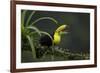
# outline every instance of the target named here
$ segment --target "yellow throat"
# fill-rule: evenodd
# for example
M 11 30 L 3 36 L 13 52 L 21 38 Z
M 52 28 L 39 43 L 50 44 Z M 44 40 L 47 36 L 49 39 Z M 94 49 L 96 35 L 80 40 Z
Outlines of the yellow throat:
M 54 37 L 53 43 L 56 45 L 58 45 L 60 43 L 61 39 L 61 37 L 60 32 L 66 28 L 66 25 L 61 25 L 61 26 L 57 28 L 55 32 L 53 37 Z
M 61 38 L 60 34 L 55 32 L 54 36 L 54 40 L 53 41 L 55 45 L 59 44 L 61 40 Z

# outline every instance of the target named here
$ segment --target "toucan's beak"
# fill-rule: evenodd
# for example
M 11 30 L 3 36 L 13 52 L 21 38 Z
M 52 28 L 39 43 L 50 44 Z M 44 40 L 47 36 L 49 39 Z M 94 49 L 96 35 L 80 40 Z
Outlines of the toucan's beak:
M 67 24 L 66 27 L 60 32 L 69 32 L 69 26 Z
M 65 31 L 68 27 L 68 25 L 61 25 L 61 26 L 57 28 L 56 32 L 61 32 Z

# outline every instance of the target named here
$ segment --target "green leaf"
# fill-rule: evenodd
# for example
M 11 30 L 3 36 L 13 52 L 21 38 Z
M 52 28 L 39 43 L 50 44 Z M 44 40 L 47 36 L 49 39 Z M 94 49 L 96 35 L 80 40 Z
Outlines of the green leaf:
M 28 29 L 35 30 L 41 37 L 41 33 L 39 29 L 33 26 L 25 27 Z
M 36 24 L 38 21 L 43 20 L 48 20 L 46 19 L 51 20 L 57 24 L 59 23 L 53 18 L 51 17 L 42 17 L 40 18 L 39 18 L 30 24 L 32 25 Z
M 24 10 L 22 13 L 21 20 L 21 25 L 23 26 L 24 25 L 24 21 L 25 15 L 27 11 L 28 10 Z
M 34 45 L 30 36 L 26 35 L 28 36 L 26 36 L 28 40 L 32 50 L 32 54 L 34 59 L 36 58 L 36 53 Z
M 35 11 L 33 11 L 28 18 L 26 23 L 26 27 L 28 25 L 32 17 L 35 13 Z

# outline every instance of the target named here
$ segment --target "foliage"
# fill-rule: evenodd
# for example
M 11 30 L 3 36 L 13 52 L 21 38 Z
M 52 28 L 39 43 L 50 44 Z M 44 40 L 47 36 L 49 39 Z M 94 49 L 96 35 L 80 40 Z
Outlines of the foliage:
M 38 46 L 40 45 L 37 45 L 35 46 L 36 40 L 35 42 L 33 41 L 38 37 L 37 36 L 35 37 L 34 35 L 37 35 L 37 33 L 39 38 L 42 34 L 48 35 L 51 39 L 52 39 L 51 35 L 49 33 L 42 31 L 41 31 L 36 27 L 33 25 L 35 24 L 41 20 L 45 20 L 46 19 L 51 20 L 57 24 L 58 23 L 54 18 L 50 17 L 44 17 L 38 18 L 38 19 L 34 21 L 30 24 L 29 23 L 32 17 L 35 13 L 35 11 L 32 12 L 29 16 L 26 22 L 26 25 L 25 23 L 24 19 L 25 21 L 25 15 L 27 11 L 25 9 L 22 13 L 22 14 L 21 18 L 22 16 L 21 21 L 21 30 L 22 44 L 22 49 L 27 48 L 31 48 L 32 54 L 34 59 L 36 59 L 36 48 L 34 47 Z M 29 44 L 26 43 L 30 42 L 29 43 Z M 37 41 L 38 41 L 38 40 L 37 39 Z M 38 44 L 39 44 L 39 43 L 38 42 Z M 28 47 L 29 46 L 31 47 Z

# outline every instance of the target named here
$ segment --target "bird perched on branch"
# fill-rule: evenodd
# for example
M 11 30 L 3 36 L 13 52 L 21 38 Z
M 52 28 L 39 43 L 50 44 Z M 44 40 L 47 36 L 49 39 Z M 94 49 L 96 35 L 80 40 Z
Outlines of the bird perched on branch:
M 56 29 L 53 35 L 51 35 L 52 36 L 52 39 L 48 35 L 46 35 L 40 38 L 40 44 L 41 44 L 41 46 L 47 46 L 49 47 L 52 46 L 54 44 L 54 45 L 58 45 L 61 42 L 61 34 L 60 33 L 63 32 L 66 29 L 67 25 L 62 25 L 60 26 Z M 53 40 L 52 40 L 53 39 Z
M 56 45 L 60 44 L 61 40 L 61 32 L 62 32 L 66 29 L 67 25 L 62 25 L 60 26 L 55 30 L 53 36 L 52 34 L 50 38 L 48 35 L 46 35 L 42 36 L 39 41 L 40 45 L 43 46 L 48 47 L 48 48 L 54 45 Z M 38 51 L 37 57 L 42 56 L 42 54 L 45 52 L 46 48 L 45 50 L 40 48 L 38 48 L 38 49 L 37 53 Z M 41 55 L 38 55 L 39 54 Z

